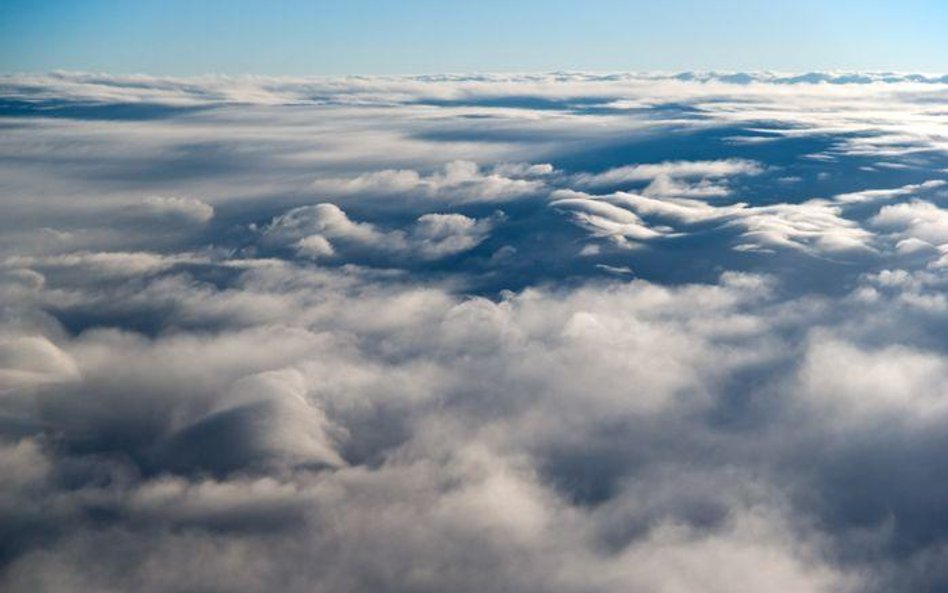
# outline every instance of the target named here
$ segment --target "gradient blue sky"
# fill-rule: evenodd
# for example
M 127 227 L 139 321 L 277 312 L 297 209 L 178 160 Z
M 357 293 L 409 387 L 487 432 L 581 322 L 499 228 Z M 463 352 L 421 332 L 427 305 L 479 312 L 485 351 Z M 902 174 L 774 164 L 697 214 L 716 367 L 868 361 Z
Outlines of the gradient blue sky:
M 482 0 L 474 2 L 423 0 L 268 1 L 250 0 L 0 0 L 0 72 L 20 72 L 58 69 L 182 75 L 211 73 L 306 74 L 383 74 L 474 71 L 601 70 L 769 69 L 795 71 L 828 69 L 948 72 L 948 2 L 941 0 L 832 0 L 724 0 L 713 2 L 690 0 L 645 1 Z

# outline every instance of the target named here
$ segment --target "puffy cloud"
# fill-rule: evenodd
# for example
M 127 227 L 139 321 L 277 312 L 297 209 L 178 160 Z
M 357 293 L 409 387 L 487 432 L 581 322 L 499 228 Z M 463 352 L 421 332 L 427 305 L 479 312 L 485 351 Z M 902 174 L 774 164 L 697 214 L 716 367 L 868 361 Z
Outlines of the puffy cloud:
M 0 145 L 0 520 L 0 589 L 7 591 L 590 591 L 853 591 L 940 590 L 947 587 L 943 418 L 948 310 L 944 221 L 945 128 L 939 110 L 948 82 L 938 77 L 876 74 L 583 74 L 324 79 L 118 77 L 62 74 L 0 77 L 6 126 Z
M 860 587 L 859 570 L 826 563 L 824 535 L 793 524 L 800 510 L 755 485 L 763 478 L 727 474 L 727 466 L 750 464 L 769 476 L 774 460 L 796 446 L 790 437 L 757 432 L 750 407 L 723 399 L 732 389 L 749 398 L 754 390 L 735 378 L 791 363 L 785 385 L 795 385 L 792 341 L 780 338 L 782 325 L 797 330 L 822 319 L 824 308 L 780 301 L 766 278 L 728 273 L 717 285 L 668 288 L 645 282 L 588 286 L 565 292 L 533 289 L 496 301 L 417 293 L 418 289 L 366 275 L 358 292 L 336 273 L 276 267 L 248 268 L 239 290 L 280 292 L 285 303 L 262 328 L 205 335 L 172 334 L 151 340 L 115 331 L 92 331 L 62 346 L 79 370 L 42 392 L 42 425 L 58 434 L 65 454 L 31 448 L 44 470 L 21 479 L 27 485 L 67 471 L 84 486 L 63 499 L 52 486 L 42 486 L 30 504 L 53 525 L 82 525 L 94 507 L 124 518 L 102 528 L 71 528 L 49 545 L 19 555 L 4 577 L 10 589 L 57 589 L 65 584 L 155 587 L 168 585 L 148 571 L 121 571 L 133 557 L 162 568 L 175 561 L 181 587 L 217 582 L 233 560 L 232 587 L 253 591 L 259 582 L 280 583 L 290 590 L 318 585 L 371 589 L 380 578 L 396 589 L 481 586 L 481 569 L 494 565 L 492 581 L 527 589 L 568 590 L 592 582 L 606 590 L 633 587 L 727 588 L 739 572 L 752 587 L 784 586 L 808 592 Z M 799 362 L 804 398 L 779 385 L 771 396 L 845 419 L 860 417 L 852 406 L 834 404 L 839 393 L 861 396 L 867 375 L 885 408 L 896 385 L 912 398 L 921 384 L 937 395 L 938 355 L 918 349 L 864 360 L 858 348 L 815 345 Z M 766 454 L 756 462 L 744 456 L 742 432 L 705 420 L 717 413 L 745 416 Z M 178 286 L 178 307 L 206 310 L 238 287 L 186 297 L 197 286 Z M 722 449 L 691 470 L 693 451 L 710 443 Z M 853 374 L 827 373 L 846 351 Z M 208 556 L 207 562 L 181 564 L 181 548 Z M 140 470 L 131 471 L 109 457 L 118 450 Z M 91 467 L 60 467 L 92 452 Z M 303 550 L 321 550 L 318 562 L 301 563 Z M 895 411 L 915 414 L 909 400 L 895 399 Z M 101 561 L 87 562 L 87 551 L 95 547 Z M 764 408 L 765 425 L 781 421 Z M 880 378 L 855 370 L 879 367 Z M 421 560 L 425 572 L 406 571 Z
M 413 255 L 425 259 L 435 259 L 467 251 L 481 243 L 487 236 L 496 222 L 502 219 L 502 212 L 479 221 L 460 214 L 429 213 L 420 216 L 408 230 L 380 231 L 374 224 L 353 222 L 342 209 L 333 204 L 324 203 L 311 206 L 305 206 L 293 209 L 275 218 L 264 230 L 264 237 L 271 242 L 294 245 L 300 255 L 315 258 L 331 257 L 335 252 L 334 243 L 372 252 Z
M 887 421 L 937 422 L 947 408 L 948 402 L 945 395 L 948 384 L 948 363 L 938 354 L 896 345 L 874 350 L 866 350 L 852 344 L 817 335 L 809 346 L 801 373 L 803 382 L 802 391 L 815 407 L 839 409 L 838 416 L 863 421 L 881 417 Z
M 322 203 L 317 205 L 295 208 L 275 218 L 266 228 L 264 232 L 266 238 L 276 241 L 291 243 L 312 235 L 319 235 L 333 239 L 368 245 L 374 245 L 381 249 L 405 247 L 403 234 L 395 233 L 386 234 L 377 230 L 374 225 L 367 223 L 358 223 L 351 220 L 341 208 L 332 203 Z
M 561 197 L 563 193 L 554 195 L 559 198 L 551 202 L 551 206 L 560 210 L 570 212 L 576 222 L 591 232 L 593 236 L 610 238 L 621 245 L 628 245 L 630 241 L 642 241 L 661 236 L 661 233 L 649 228 L 634 212 L 606 202 L 593 199 Z
M 937 245 L 943 243 L 948 243 L 948 210 L 943 209 L 930 202 L 917 200 L 911 202 L 884 206 L 870 221 L 875 227 L 897 233 L 902 237 L 916 239 Z
M 693 197 L 717 197 L 730 194 L 728 188 L 718 180 L 739 175 L 759 175 L 763 170 L 759 163 L 740 159 L 728 159 L 712 161 L 670 161 L 661 163 L 629 165 L 612 169 L 596 174 L 580 174 L 575 177 L 575 184 L 581 188 L 593 188 L 605 186 L 618 186 L 630 183 L 646 181 L 650 182 L 643 192 L 647 195 L 659 195 Z M 689 183 L 685 180 L 698 180 L 694 183 Z
M 816 253 L 833 253 L 864 252 L 871 250 L 872 233 L 862 228 L 856 223 L 840 216 L 841 210 L 834 205 L 821 201 L 811 201 L 800 204 L 782 204 L 748 209 L 730 223 L 743 229 L 741 236 L 742 242 L 736 249 L 754 250 L 778 247 L 789 247 Z
M 36 384 L 64 381 L 76 378 L 79 370 L 71 357 L 47 338 L 42 336 L 22 335 L 0 335 L 0 394 Z
M 351 179 L 320 179 L 313 183 L 318 191 L 342 194 L 401 194 L 418 195 L 430 199 L 454 203 L 503 201 L 538 193 L 544 188 L 543 177 L 552 173 L 552 167 L 548 165 L 501 164 L 492 170 L 484 171 L 474 162 L 458 160 L 444 165 L 443 169 L 425 176 L 414 170 L 385 170 L 364 174 Z
M 702 201 L 687 199 L 662 199 L 621 192 L 601 197 L 573 191 L 558 191 L 553 194 L 552 208 L 572 212 L 575 221 L 597 237 L 608 237 L 622 245 L 665 237 L 679 237 L 704 230 L 691 230 L 696 225 L 716 224 L 721 228 L 736 228 L 740 230 L 734 249 L 741 251 L 765 251 L 777 248 L 791 248 L 814 254 L 869 252 L 874 235 L 855 222 L 841 217 L 841 208 L 827 201 L 814 200 L 798 204 L 783 204 L 753 207 L 743 203 L 717 207 Z M 644 223 L 642 216 L 654 219 L 654 224 Z
M 418 242 L 417 250 L 426 258 L 435 258 L 467 251 L 475 247 L 483 241 L 492 228 L 495 222 L 502 218 L 502 214 L 496 215 L 491 219 L 476 220 L 460 214 L 442 214 L 433 213 L 420 216 L 412 230 L 412 238 Z
M 296 244 L 297 252 L 301 255 L 315 259 L 322 257 L 326 257 L 334 255 L 335 251 L 331 243 L 323 236 L 318 234 L 314 234 L 301 238 Z
M 241 470 L 258 464 L 285 463 L 321 466 L 337 466 L 345 463 L 336 451 L 332 436 L 333 428 L 323 412 L 307 399 L 307 385 L 301 373 L 288 369 L 257 374 L 238 380 L 231 388 L 229 393 L 203 417 L 199 418 L 173 435 L 163 456 L 171 467 L 194 467 L 217 471 Z

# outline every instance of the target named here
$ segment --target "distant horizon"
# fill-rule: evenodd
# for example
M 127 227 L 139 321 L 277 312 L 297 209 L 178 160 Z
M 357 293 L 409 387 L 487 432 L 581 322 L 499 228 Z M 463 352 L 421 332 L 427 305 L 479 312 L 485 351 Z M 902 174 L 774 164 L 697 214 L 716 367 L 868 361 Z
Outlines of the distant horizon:
M 941 70 L 906 69 L 902 70 L 876 68 L 856 69 L 827 69 L 793 70 L 768 68 L 754 69 L 605 69 L 515 70 L 420 71 L 416 72 L 323 74 L 317 73 L 283 74 L 267 74 L 251 72 L 227 72 L 211 71 L 187 74 L 165 74 L 146 71 L 123 71 L 64 69 L 45 70 L 1 71 L 0 77 L 35 76 L 83 76 L 138 77 L 174 79 L 192 79 L 212 77 L 228 78 L 319 79 L 343 79 L 347 78 L 384 79 L 446 77 L 453 79 L 468 77 L 507 77 L 573 75 L 613 76 L 618 75 L 662 79 L 674 79 L 689 75 L 713 78 L 740 75 L 773 77 L 771 81 L 785 82 L 781 79 L 818 75 L 822 75 L 839 78 L 848 76 L 905 77 L 923 77 L 927 83 L 948 82 L 939 80 L 948 76 L 948 68 Z M 845 82 L 845 84 L 864 84 L 867 82 Z M 881 80 L 868 82 L 886 82 Z

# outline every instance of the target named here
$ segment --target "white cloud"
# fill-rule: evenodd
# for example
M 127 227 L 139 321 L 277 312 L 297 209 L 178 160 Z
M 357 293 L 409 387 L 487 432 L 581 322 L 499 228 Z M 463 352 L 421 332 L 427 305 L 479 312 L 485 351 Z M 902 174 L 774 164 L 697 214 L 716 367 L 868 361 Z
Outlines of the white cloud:
M 44 336 L 8 334 L 0 334 L 0 395 L 35 385 L 73 380 L 77 379 L 79 374 L 77 365 L 70 355 Z
M 669 161 L 653 164 L 642 164 L 630 165 L 612 169 L 596 174 L 581 174 L 574 176 L 574 183 L 581 188 L 592 188 L 610 185 L 614 186 L 631 182 L 651 181 L 656 187 L 652 192 L 673 195 L 672 184 L 688 179 L 693 180 L 702 180 L 705 188 L 713 187 L 709 180 L 718 180 L 739 175 L 758 175 L 764 170 L 759 163 L 741 159 L 727 159 L 710 161 Z M 711 195 L 720 195 L 720 185 Z M 700 186 L 691 190 L 700 193 Z M 663 186 L 667 191 L 658 191 Z
M 798 249 L 815 254 L 839 254 L 872 252 L 872 233 L 864 229 L 857 223 L 841 217 L 841 209 L 824 201 L 813 200 L 799 204 L 784 204 L 747 208 L 728 224 L 742 229 L 740 248 L 766 249 L 778 247 Z
M 303 256 L 315 259 L 329 257 L 336 253 L 332 245 L 326 237 L 318 234 L 313 234 L 302 238 L 297 241 L 296 246 L 297 253 Z
M 841 217 L 841 208 L 829 202 L 814 200 L 798 204 L 783 204 L 753 207 L 742 203 L 716 207 L 703 201 L 684 199 L 660 199 L 623 192 L 602 196 L 594 196 L 580 192 L 560 191 L 553 193 L 551 207 L 572 212 L 575 221 L 597 237 L 610 237 L 622 244 L 632 241 L 644 242 L 661 237 L 682 236 L 691 233 L 689 226 L 701 223 L 714 223 L 720 226 L 737 228 L 741 231 L 735 249 L 743 251 L 791 248 L 814 254 L 865 253 L 872 251 L 873 234 L 854 222 Z M 646 224 L 641 217 L 654 217 L 659 223 Z
M 553 194 L 554 201 L 549 204 L 554 208 L 564 211 L 569 212 L 575 222 L 589 231 L 595 237 L 607 237 L 619 244 L 625 246 L 633 242 L 641 242 L 661 236 L 661 233 L 650 228 L 632 211 L 619 207 L 604 201 L 579 197 L 562 197 L 569 195 L 575 195 L 575 192 L 558 192 Z
M 845 203 L 855 203 L 872 202 L 886 200 L 890 200 L 897 197 L 908 196 L 944 187 L 948 182 L 941 180 L 929 180 L 919 184 L 911 184 L 892 189 L 887 189 L 867 190 L 837 195 L 833 199 L 838 202 Z
M 496 216 L 492 219 L 476 220 L 460 214 L 441 214 L 433 213 L 420 216 L 411 232 L 411 237 L 418 243 L 416 248 L 424 257 L 433 258 L 464 252 L 474 248 L 484 240 L 496 222 L 500 217 Z
M 141 207 L 143 213 L 155 217 L 165 217 L 175 220 L 179 220 L 201 224 L 206 223 L 214 216 L 214 210 L 212 206 L 198 199 L 172 196 L 150 196 L 143 201 Z
M 259 463 L 300 464 L 338 466 L 346 464 L 336 450 L 335 437 L 343 438 L 346 433 L 329 421 L 322 410 L 308 397 L 306 379 L 300 372 L 290 369 L 270 371 L 242 378 L 232 385 L 227 395 L 221 398 L 208 414 L 181 429 L 172 439 L 174 454 L 178 456 L 172 463 L 187 463 L 193 455 L 197 463 L 220 464 L 229 469 L 245 467 Z M 227 448 L 231 451 L 219 452 L 215 448 Z M 197 452 L 191 448 L 204 448 Z
M 0 506 L 4 591 L 174 590 L 389 591 L 902 591 L 946 589 L 945 532 L 939 520 L 946 472 L 940 424 L 945 417 L 948 235 L 943 223 L 945 125 L 942 111 L 948 79 L 899 75 L 671 74 L 554 74 L 332 79 L 217 77 L 190 79 L 65 74 L 0 77 L 0 97 L 42 103 L 0 136 Z M 95 119 L 121 102 L 126 118 Z
M 948 361 L 936 354 L 902 346 L 889 346 L 878 349 L 865 349 L 831 337 L 817 334 L 809 344 L 801 374 L 803 395 L 817 408 L 833 410 L 836 418 L 844 418 L 851 422 L 900 421 L 936 423 L 948 410 Z
M 209 260 L 206 256 L 183 254 L 166 255 L 148 252 L 76 252 L 58 255 L 42 256 L 11 256 L 2 261 L 3 267 L 32 267 L 70 270 L 83 269 L 90 269 L 102 275 L 115 276 L 132 276 L 160 272 L 182 263 L 204 263 Z
M 948 242 L 948 210 L 943 209 L 930 202 L 918 200 L 910 202 L 884 206 L 870 221 L 872 225 L 880 229 L 897 233 L 900 237 L 917 239 L 936 245 Z
M 320 192 L 335 194 L 401 194 L 418 195 L 429 199 L 453 203 L 502 201 L 537 193 L 544 188 L 543 177 L 552 173 L 550 165 L 501 165 L 493 170 L 482 170 L 476 163 L 468 161 L 454 161 L 444 165 L 443 169 L 425 176 L 414 170 L 385 170 L 364 174 L 351 179 L 337 178 L 318 179 L 312 186 Z
M 402 233 L 385 233 L 378 230 L 373 224 L 353 222 L 342 209 L 332 203 L 323 203 L 310 206 L 305 206 L 293 209 L 273 219 L 263 232 L 267 239 L 289 244 L 313 235 L 321 235 L 331 240 L 338 240 L 373 246 L 379 249 L 394 248 L 404 248 L 405 240 Z
M 372 252 L 412 255 L 424 259 L 435 259 L 471 250 L 483 241 L 497 222 L 502 221 L 502 213 L 497 213 L 492 217 L 478 220 L 459 214 L 428 213 L 419 217 L 412 226 L 405 230 L 381 231 L 374 224 L 353 222 L 341 208 L 333 204 L 324 203 L 293 209 L 275 218 L 264 230 L 264 239 L 279 244 L 294 245 L 300 255 L 316 258 L 333 256 L 336 251 L 335 242 L 340 247 L 351 247 Z

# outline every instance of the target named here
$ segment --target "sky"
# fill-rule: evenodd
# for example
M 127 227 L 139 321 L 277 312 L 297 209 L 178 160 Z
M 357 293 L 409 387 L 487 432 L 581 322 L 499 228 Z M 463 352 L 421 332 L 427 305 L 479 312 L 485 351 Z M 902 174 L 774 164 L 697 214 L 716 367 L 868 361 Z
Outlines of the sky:
M 583 70 L 877 70 L 948 72 L 948 5 L 938 0 L 910 0 L 899 2 L 841 0 L 833 2 L 814 0 L 778 1 L 741 0 L 703 1 L 528 0 L 471 2 L 423 0 L 232 1 L 178 0 L 123 2 L 112 0 L 4 0 L 0 5 L 0 72 L 71 70 L 168 75 L 223 74 L 322 75 Z

